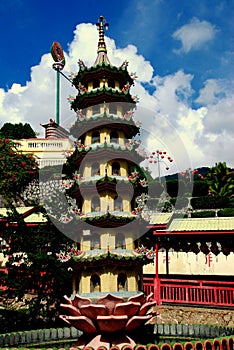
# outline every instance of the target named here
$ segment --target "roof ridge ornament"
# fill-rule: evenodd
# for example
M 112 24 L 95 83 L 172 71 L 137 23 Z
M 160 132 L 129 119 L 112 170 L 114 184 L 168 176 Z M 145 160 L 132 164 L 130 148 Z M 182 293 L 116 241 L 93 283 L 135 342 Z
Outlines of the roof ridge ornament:
M 105 45 L 104 34 L 104 26 L 107 31 L 109 26 L 109 25 L 103 15 L 99 17 L 99 22 L 96 23 L 97 28 L 99 32 L 99 36 L 98 49 L 97 53 L 102 52 L 103 52 L 107 53 L 106 44 Z
M 98 54 L 97 58 L 94 64 L 94 66 L 98 64 L 106 63 L 110 64 L 110 62 L 107 56 L 107 50 L 104 37 L 104 27 L 106 31 L 107 30 L 108 30 L 109 25 L 104 17 L 105 16 L 100 16 L 99 19 L 100 20 L 96 23 L 97 29 L 99 32 L 99 37 L 97 54 Z

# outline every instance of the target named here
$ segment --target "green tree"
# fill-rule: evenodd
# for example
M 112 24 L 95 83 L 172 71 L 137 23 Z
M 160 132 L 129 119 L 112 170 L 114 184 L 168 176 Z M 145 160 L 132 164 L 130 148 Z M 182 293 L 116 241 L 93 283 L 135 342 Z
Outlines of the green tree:
M 220 162 L 215 164 L 215 166 L 211 167 L 205 179 L 208 184 L 210 193 L 214 195 L 225 196 L 229 197 L 233 195 L 234 191 L 234 171 L 231 171 L 227 166 L 225 162 Z
M 0 277 L 8 288 L 5 293 L 7 299 L 12 297 L 16 297 L 22 301 L 26 292 L 33 291 L 36 297 L 32 299 L 27 306 L 27 324 L 31 327 L 40 327 L 40 320 L 47 321 L 52 320 L 56 316 L 59 304 L 63 295 L 71 292 L 68 280 L 69 272 L 66 263 L 62 264 L 55 255 L 72 243 L 68 238 L 52 225 L 48 218 L 47 222 L 33 227 L 26 224 L 23 216 L 17 210 L 15 203 L 17 198 L 21 196 L 22 189 L 30 183 L 37 175 L 38 171 L 36 163 L 32 155 L 23 154 L 17 150 L 16 144 L 12 140 L 6 139 L 0 139 L 0 194 L 7 209 L 7 215 L 1 223 L 1 238 L 7 242 L 7 246 L 2 248 L 3 252 L 8 258 L 7 266 L 8 270 L 8 274 Z M 12 331 L 21 329 L 28 326 L 25 323 L 18 328 L 13 329 L 13 324 L 8 322 L 9 328 L 4 331 Z M 43 209 L 34 204 L 34 211 L 45 215 Z M 0 322 L 7 325 L 7 317 Z M 14 327 L 19 327 L 15 322 Z
M 61 263 L 55 255 L 62 250 L 67 250 L 72 243 L 70 240 L 51 224 L 48 218 L 47 223 L 31 227 L 27 225 L 21 215 L 16 210 L 13 206 L 9 209 L 8 218 L 9 225 L 2 230 L 2 238 L 10 244 L 3 251 L 8 257 L 7 267 L 9 272 L 5 277 L 5 283 L 8 288 L 6 292 L 6 297 L 11 299 L 16 298 L 22 301 L 27 293 L 33 293 L 34 297 L 26 304 L 29 328 L 36 328 L 46 326 L 56 319 L 58 315 L 59 305 L 64 294 L 71 294 L 71 279 L 69 267 L 69 261 L 66 263 Z M 8 329 L 5 331 L 13 331 L 27 328 L 27 326 L 18 324 L 16 329 Z M 35 207 L 36 213 L 46 215 L 43 209 Z M 14 225 L 10 225 L 13 219 Z
M 0 130 L 0 134 L 2 138 L 8 138 L 18 140 L 25 138 L 34 138 L 36 137 L 36 133 L 35 132 L 32 128 L 29 123 L 22 124 L 22 123 L 15 124 L 9 123 L 5 123 Z
M 38 167 L 36 161 L 32 155 L 24 154 L 17 149 L 17 146 L 12 140 L 0 138 L 0 194 L 5 200 L 10 202 L 18 196 L 19 196 L 21 192 L 23 187 L 27 185 L 31 180 L 37 176 L 38 172 Z

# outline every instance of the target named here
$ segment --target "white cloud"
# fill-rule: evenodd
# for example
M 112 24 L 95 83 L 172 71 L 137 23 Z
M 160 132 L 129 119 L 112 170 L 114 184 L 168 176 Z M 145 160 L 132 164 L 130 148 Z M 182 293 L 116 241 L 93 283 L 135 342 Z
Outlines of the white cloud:
M 111 63 L 118 66 L 125 60 L 129 60 L 129 72 L 136 72 L 139 77 L 131 90 L 131 94 L 136 94 L 141 98 L 135 118 L 142 122 L 142 132 L 143 144 L 148 150 L 160 148 L 167 150 L 171 157 L 175 160 L 172 164 L 171 171 L 182 170 L 188 167 L 192 163 L 194 167 L 205 165 L 211 165 L 218 161 L 226 160 L 229 166 L 233 166 L 233 122 L 234 96 L 231 92 L 230 86 L 225 82 L 209 80 L 205 83 L 196 102 L 203 105 L 196 109 L 191 107 L 193 92 L 192 86 L 193 76 L 180 71 L 163 77 L 154 75 L 153 67 L 143 56 L 138 54 L 137 49 L 133 44 L 122 49 L 116 48 L 114 40 L 107 37 L 106 42 Z M 5 122 L 28 122 L 39 132 L 44 133 L 39 123 L 46 123 L 51 118 L 55 118 L 55 99 L 56 73 L 52 68 L 53 61 L 50 53 L 45 53 L 37 66 L 32 67 L 30 81 L 24 86 L 15 83 L 7 92 L 0 88 L 0 105 L 1 125 Z M 81 24 L 76 27 L 74 38 L 65 54 L 66 58 L 66 65 L 63 72 L 67 75 L 78 70 L 77 59 L 82 58 L 88 66 L 93 64 L 96 57 L 98 37 L 96 27 L 90 24 Z M 70 122 L 75 120 L 75 113 L 71 110 L 66 98 L 70 95 L 76 95 L 76 89 L 66 80 L 61 77 L 61 122 L 63 126 L 69 127 Z M 204 38 L 195 40 L 195 35 L 190 48 L 205 42 Z M 149 82 L 155 92 L 150 94 L 144 87 L 144 82 Z M 214 28 L 205 22 L 205 28 L 212 28 L 210 32 L 214 34 Z M 199 27 L 199 21 L 194 19 L 194 27 Z M 206 42 L 210 36 L 205 35 Z
M 172 36 L 175 39 L 180 41 L 182 45 L 180 49 L 173 51 L 179 53 L 187 53 L 193 50 L 198 50 L 205 46 L 206 43 L 214 39 L 217 29 L 210 23 L 206 21 L 201 21 L 197 18 L 193 18 L 189 23 L 184 25 L 175 31 Z

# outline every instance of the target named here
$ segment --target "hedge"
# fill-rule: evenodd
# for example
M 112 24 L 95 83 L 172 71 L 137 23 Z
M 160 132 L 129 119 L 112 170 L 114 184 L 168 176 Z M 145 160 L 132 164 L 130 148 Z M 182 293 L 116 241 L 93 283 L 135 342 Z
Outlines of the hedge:
M 189 202 L 187 197 L 174 197 L 170 199 L 170 203 L 174 206 L 175 206 L 176 209 L 181 209 L 187 207 Z
M 234 208 L 224 208 L 226 209 L 222 209 L 218 211 L 218 216 L 221 217 L 230 217 L 234 216 Z
M 216 213 L 215 211 L 211 210 L 205 210 L 207 211 L 192 212 L 191 215 L 192 218 L 202 218 L 211 217 L 215 217 Z
M 191 199 L 191 205 L 193 208 L 194 209 L 213 209 L 226 208 L 230 207 L 230 199 L 229 197 L 219 196 L 205 196 L 201 197 L 195 197 Z
M 207 196 L 209 187 L 207 183 L 203 180 L 197 180 L 193 182 L 193 187 L 192 196 L 194 197 Z

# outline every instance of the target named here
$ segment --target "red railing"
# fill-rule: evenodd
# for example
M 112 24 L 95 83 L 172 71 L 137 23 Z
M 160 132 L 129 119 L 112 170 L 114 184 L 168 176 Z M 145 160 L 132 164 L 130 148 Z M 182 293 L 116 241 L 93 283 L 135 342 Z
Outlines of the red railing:
M 151 292 L 155 293 L 154 294 L 154 298 L 160 305 L 162 302 L 186 304 L 203 305 L 230 306 L 234 307 L 234 283 L 232 282 L 209 281 L 195 280 L 179 280 L 155 278 L 150 278 L 144 277 L 143 280 L 144 291 L 147 295 Z

